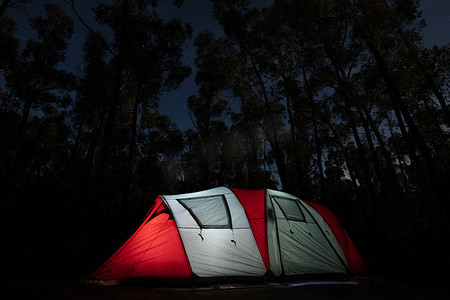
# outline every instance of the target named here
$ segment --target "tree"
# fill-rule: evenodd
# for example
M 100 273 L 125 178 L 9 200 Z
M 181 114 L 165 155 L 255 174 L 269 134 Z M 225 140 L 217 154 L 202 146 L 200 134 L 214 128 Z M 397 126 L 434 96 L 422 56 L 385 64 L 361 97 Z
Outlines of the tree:
M 140 112 L 157 107 L 158 98 L 162 92 L 174 89 L 189 75 L 191 69 L 181 64 L 182 49 L 183 43 L 191 36 L 192 28 L 188 25 L 184 25 L 176 19 L 167 23 L 157 17 L 156 8 L 158 1 L 131 1 L 125 0 L 115 2 L 109 5 L 101 4 L 96 7 L 95 11 L 98 22 L 111 28 L 113 35 L 113 40 L 107 48 L 112 56 L 110 63 L 113 75 L 110 98 L 106 105 L 106 112 L 104 126 L 101 133 L 102 139 L 97 148 L 96 168 L 94 186 L 93 201 L 100 201 L 97 207 L 102 207 L 105 183 L 113 164 L 113 155 L 121 155 L 122 149 L 126 149 L 128 159 L 127 166 L 129 182 L 123 185 L 122 203 L 127 204 L 133 188 L 133 175 L 136 169 L 136 163 L 139 153 L 137 142 L 139 126 Z M 122 127 L 126 129 L 119 134 L 117 130 Z M 131 116 L 128 110 L 131 105 Z M 179 1 L 174 1 L 179 5 Z
M 112 66 L 107 64 L 106 60 L 108 53 L 106 46 L 106 38 L 99 32 L 94 33 L 88 32 L 86 36 L 86 41 L 83 48 L 84 54 L 83 59 L 84 63 L 84 67 L 82 75 L 78 83 L 76 100 L 73 104 L 71 112 L 71 121 L 74 132 L 73 145 L 71 153 L 71 157 L 67 167 L 67 172 L 78 178 L 78 183 L 73 187 L 82 199 L 87 199 L 89 194 L 93 187 L 89 185 L 96 157 L 96 152 L 102 138 L 102 129 L 104 128 L 106 117 L 108 110 L 108 101 L 111 96 L 111 84 L 112 80 L 111 71 Z
M 192 95 L 187 99 L 187 103 L 189 111 L 195 130 L 188 132 L 188 138 L 192 143 L 190 156 L 189 160 L 191 165 L 198 165 L 198 174 L 192 173 L 192 180 L 199 189 L 204 189 L 213 187 L 218 185 L 220 178 L 225 175 L 218 171 L 222 161 L 220 161 L 222 140 L 228 132 L 228 128 L 225 124 L 224 120 L 228 112 L 228 101 L 219 95 L 226 85 L 227 78 L 226 69 L 229 68 L 229 58 L 223 48 L 227 43 L 222 40 L 216 41 L 211 33 L 206 32 L 201 34 L 196 38 L 195 43 L 197 49 L 195 63 L 199 69 L 196 75 L 196 82 L 199 87 L 199 96 Z M 195 157 L 198 157 L 198 162 L 194 163 Z
M 254 106 L 254 110 L 261 114 L 259 119 L 256 119 L 267 140 L 270 145 L 272 155 L 277 168 L 277 177 L 279 177 L 284 190 L 290 191 L 293 186 L 289 179 L 285 156 L 285 149 L 282 141 L 285 134 L 282 119 L 283 106 L 280 102 L 281 99 L 274 94 L 270 86 L 272 82 L 266 80 L 268 71 L 266 68 L 267 62 L 262 51 L 261 53 L 260 32 L 257 27 L 261 19 L 261 15 L 257 9 L 248 9 L 246 1 L 232 3 L 225 1 L 213 1 L 215 16 L 224 28 L 224 32 L 235 45 L 242 63 L 243 68 L 239 74 L 241 82 L 246 82 L 246 84 L 240 85 L 240 89 L 233 92 L 241 98 L 242 106 Z M 251 31 L 252 27 L 256 29 Z
M 5 80 L 16 101 L 20 102 L 21 110 L 14 142 L 9 155 L 5 177 L 11 179 L 27 165 L 15 166 L 23 146 L 23 138 L 25 137 L 31 111 L 40 111 L 45 115 L 47 111 L 52 111 L 53 104 L 64 109 L 70 102 L 70 96 L 66 93 L 72 89 L 71 85 L 73 78 L 71 74 L 57 68 L 59 63 L 64 62 L 67 43 L 73 32 L 73 20 L 63 12 L 57 4 L 47 4 L 45 7 L 47 18 L 40 17 L 30 18 L 32 28 L 38 33 L 38 40 L 29 39 L 14 67 L 6 76 Z M 21 162 L 29 161 L 31 157 L 21 157 Z
M 15 1 L 7 0 L 3 0 L 1 4 L 0 5 L 0 18 L 2 18 L 5 14 L 5 13 L 8 8 L 18 6 L 18 4 L 19 2 L 24 3 L 28 3 L 32 1 L 30 0 L 25 0 Z

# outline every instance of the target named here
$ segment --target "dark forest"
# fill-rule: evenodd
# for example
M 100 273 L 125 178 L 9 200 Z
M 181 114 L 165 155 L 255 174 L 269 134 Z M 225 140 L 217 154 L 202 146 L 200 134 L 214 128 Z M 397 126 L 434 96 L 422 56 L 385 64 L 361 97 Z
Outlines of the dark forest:
M 422 30 L 425 25 L 418 0 L 308 0 L 302 1 L 274 0 L 271 6 L 260 9 L 245 1 L 212 0 L 214 18 L 222 27 L 224 36 L 209 32 L 193 33 L 193 27 L 179 19 L 163 20 L 158 13 L 159 0 L 118 0 L 101 2 L 93 7 L 96 21 L 106 32 L 94 30 L 77 15 L 76 1 L 65 1 L 64 5 L 45 3 L 45 14 L 28 18 L 36 37 L 22 42 L 16 34 L 17 22 L 9 13 L 14 7 L 31 5 L 29 0 L 2 0 L 0 7 L 0 209 L 3 260 L 0 264 L 1 277 L 48 276 L 85 277 L 101 264 L 138 226 L 157 195 L 184 193 L 220 186 L 253 189 L 269 188 L 282 190 L 304 199 L 319 202 L 330 208 L 340 219 L 373 272 L 387 272 L 447 264 L 450 226 L 448 222 L 450 185 L 450 45 L 426 47 L 422 41 Z M 162 93 L 175 90 L 194 70 L 198 93 L 184 98 L 192 123 L 192 129 L 178 128 L 169 116 L 158 112 Z M 76 23 L 86 31 L 81 70 L 69 70 L 62 67 Z M 195 41 L 195 69 L 184 63 L 183 54 L 188 40 Z M 173 0 L 174 10 L 184 1 Z

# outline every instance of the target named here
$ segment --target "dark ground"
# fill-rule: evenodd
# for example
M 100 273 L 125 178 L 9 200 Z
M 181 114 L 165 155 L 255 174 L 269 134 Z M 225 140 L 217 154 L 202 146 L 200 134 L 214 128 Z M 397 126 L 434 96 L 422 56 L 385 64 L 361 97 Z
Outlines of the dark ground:
M 97 243 L 87 244 L 84 238 L 72 238 L 87 230 L 80 228 L 76 222 L 68 230 L 66 225 L 71 222 L 62 223 L 57 221 L 50 227 L 53 219 L 35 209 L 24 210 L 25 216 L 9 211 L 10 215 L 0 219 L 0 228 L 5 229 L 12 228 L 17 230 L 4 230 L 1 235 L 0 258 L 0 300 L 19 299 L 125 299 L 179 300 L 206 299 L 218 300 L 235 298 L 240 299 L 333 299 L 337 298 L 346 299 L 450 299 L 450 265 L 447 253 L 433 252 L 422 255 L 413 255 L 400 251 L 393 253 L 384 245 L 376 245 L 365 252 L 369 268 L 373 272 L 369 278 L 359 279 L 360 284 L 356 286 L 335 287 L 291 287 L 282 284 L 258 285 L 249 285 L 231 289 L 217 289 L 208 284 L 186 285 L 171 282 L 163 284 L 152 282 L 138 285 L 129 283 L 116 286 L 104 286 L 82 283 L 81 277 L 87 276 L 108 257 L 104 249 L 116 249 L 113 242 L 117 240 L 97 232 L 98 239 L 92 239 Z M 43 226 L 40 218 L 48 220 Z M 117 230 L 110 230 L 117 236 Z M 431 249 L 425 244 L 424 248 Z
M 110 286 L 105 286 L 89 283 L 81 283 L 74 280 L 53 279 L 37 280 L 18 280 L 7 283 L 3 282 L 0 299 L 125 299 L 129 300 L 140 299 L 168 299 L 172 300 L 211 299 L 215 300 L 226 299 L 304 299 L 381 299 L 385 300 L 392 299 L 450 299 L 449 278 L 435 277 L 428 274 L 415 275 L 411 274 L 403 274 L 390 278 L 372 277 L 352 279 L 352 285 L 337 285 L 320 286 L 314 285 L 307 287 L 294 287 L 278 283 L 270 283 L 266 285 L 261 283 L 253 283 L 242 285 L 237 284 L 210 285 L 202 284 L 194 287 L 191 285 L 150 283 L 142 284 L 125 284 Z

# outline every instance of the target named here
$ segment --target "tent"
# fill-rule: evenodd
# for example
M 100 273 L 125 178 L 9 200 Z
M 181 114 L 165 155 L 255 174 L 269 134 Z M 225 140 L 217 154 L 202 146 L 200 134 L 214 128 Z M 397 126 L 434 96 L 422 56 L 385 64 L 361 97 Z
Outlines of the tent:
M 168 278 L 184 278 L 238 276 L 278 276 L 308 274 L 351 273 L 367 273 L 367 267 L 348 235 L 334 215 L 325 207 L 316 203 L 305 201 L 286 193 L 269 189 L 255 190 L 248 190 L 219 187 L 213 189 L 187 194 L 159 196 L 134 234 L 105 262 L 90 276 L 94 279 L 105 280 L 114 280 L 149 277 Z

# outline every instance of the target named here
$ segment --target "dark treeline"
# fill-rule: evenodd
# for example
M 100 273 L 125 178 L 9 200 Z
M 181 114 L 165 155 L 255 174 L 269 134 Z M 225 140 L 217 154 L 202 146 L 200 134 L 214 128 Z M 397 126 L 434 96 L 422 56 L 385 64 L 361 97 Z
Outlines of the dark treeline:
M 422 44 L 421 29 L 425 26 L 417 0 L 316 0 L 300 1 L 276 0 L 265 9 L 252 8 L 249 1 L 213 0 L 213 17 L 222 25 L 224 36 L 209 32 L 195 33 L 190 25 L 178 20 L 163 20 L 158 15 L 158 0 L 119 0 L 102 3 L 94 7 L 95 20 L 106 32 L 95 31 L 87 25 L 82 67 L 77 72 L 62 68 L 76 20 L 69 15 L 77 15 L 76 1 L 65 1 L 64 6 L 45 4 L 45 14 L 28 19 L 36 37 L 22 42 L 16 35 L 17 22 L 8 13 L 15 6 L 27 7 L 29 1 L 2 1 L 0 8 L 0 203 L 5 268 L 7 275 L 30 273 L 86 275 L 111 253 L 138 224 L 157 194 L 184 193 L 223 185 L 247 189 L 278 188 L 303 198 L 323 203 L 336 212 L 373 270 L 390 268 L 415 261 L 414 267 L 442 257 L 448 245 L 450 176 L 449 45 L 427 48 Z M 185 130 L 176 127 L 169 117 L 158 112 L 159 99 L 163 93 L 177 89 L 192 71 L 183 61 L 183 51 L 190 38 L 195 40 L 197 94 L 186 98 L 193 129 Z M 183 1 L 174 0 L 172 5 L 180 7 Z

